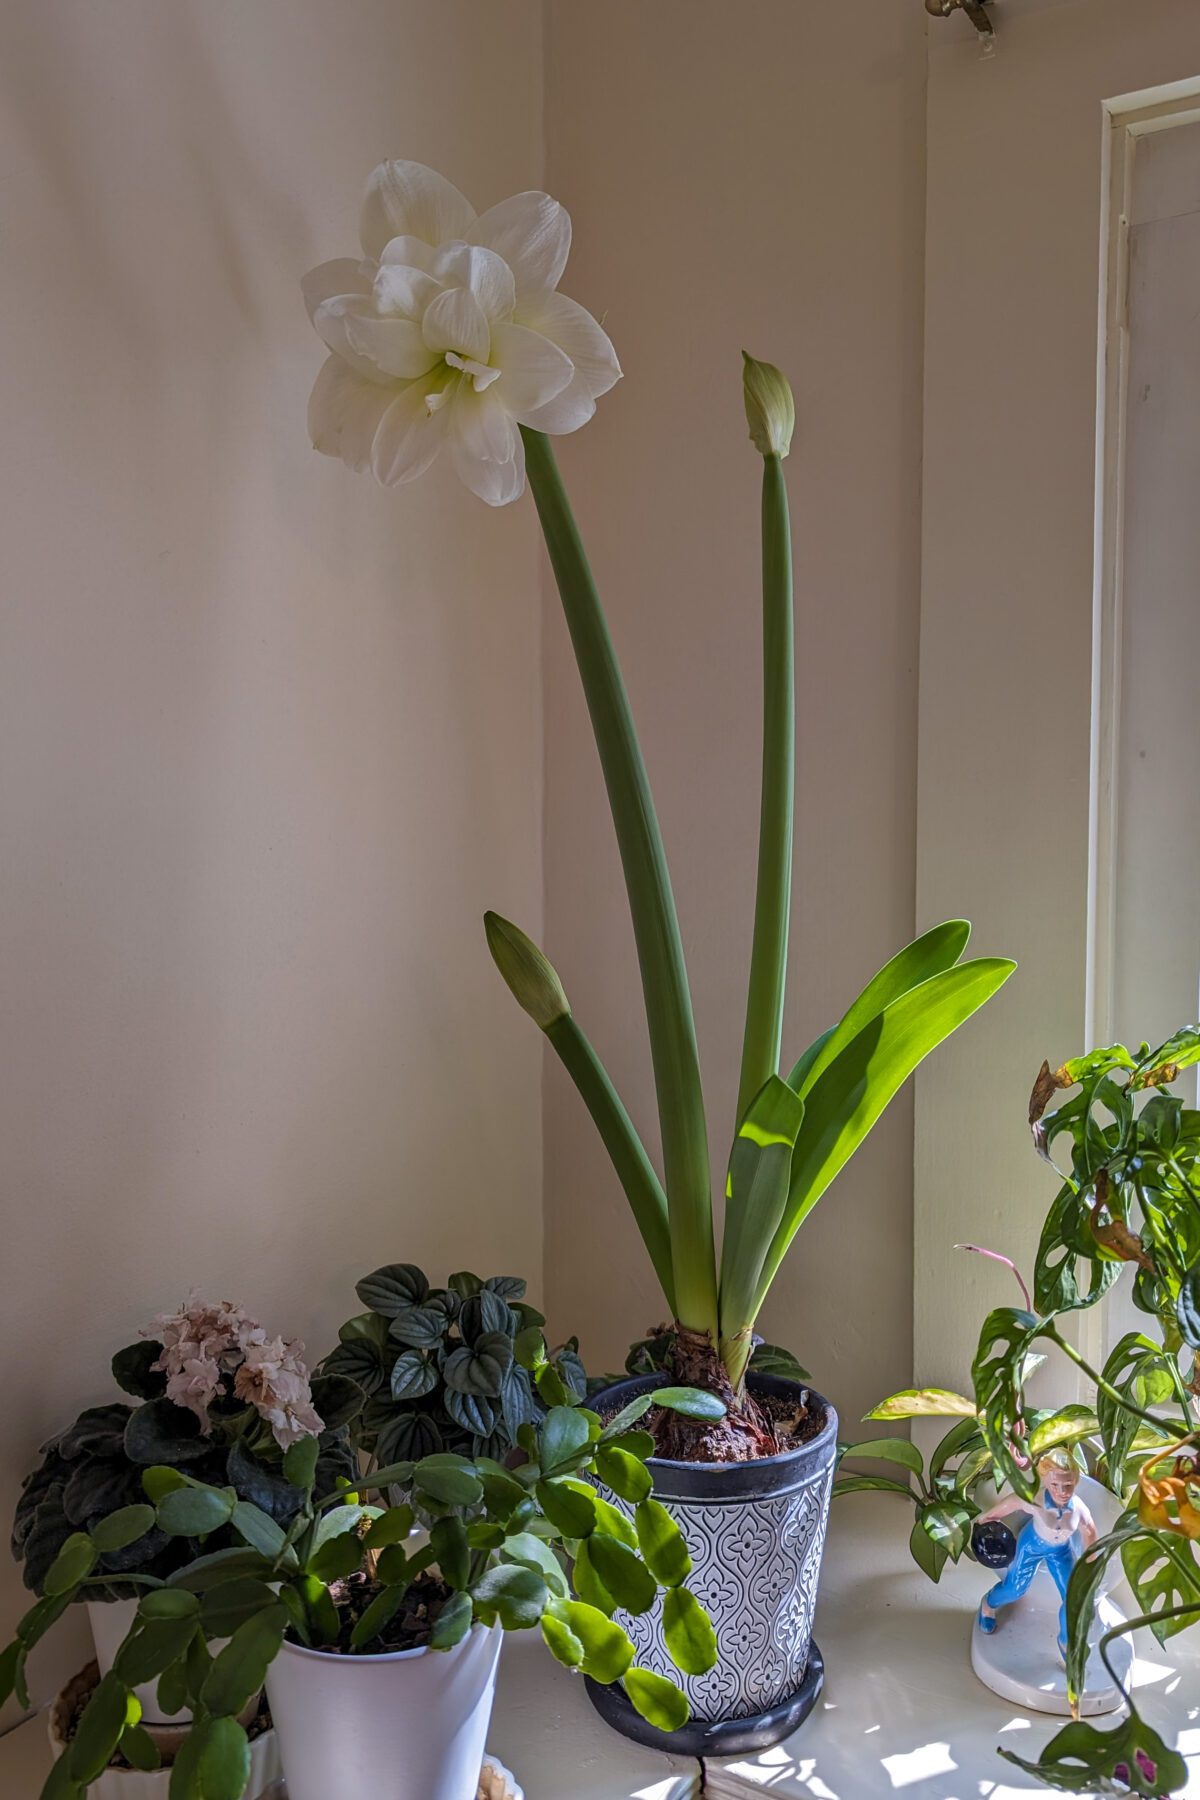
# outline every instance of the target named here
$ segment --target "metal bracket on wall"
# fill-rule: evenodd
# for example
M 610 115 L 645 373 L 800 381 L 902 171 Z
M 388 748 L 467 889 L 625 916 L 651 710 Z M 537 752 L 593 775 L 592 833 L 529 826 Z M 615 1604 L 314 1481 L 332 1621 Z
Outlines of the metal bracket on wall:
M 964 12 L 981 36 L 992 38 L 995 32 L 994 24 L 986 9 L 992 0 L 925 0 L 926 11 L 934 17 L 948 17 L 958 11 Z

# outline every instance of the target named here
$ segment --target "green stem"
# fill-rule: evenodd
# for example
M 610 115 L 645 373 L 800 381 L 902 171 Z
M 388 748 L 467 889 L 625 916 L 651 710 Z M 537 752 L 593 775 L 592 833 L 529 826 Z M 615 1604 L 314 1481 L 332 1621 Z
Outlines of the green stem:
M 592 1044 L 569 1012 L 552 1021 L 545 1033 L 588 1108 L 622 1186 L 668 1302 L 674 1314 L 673 1273 L 667 1203 L 659 1178 L 628 1114 Z
M 694 1022 L 678 923 L 657 818 L 621 674 L 597 591 L 548 440 L 543 434 L 522 427 L 528 476 L 570 632 L 608 792 L 626 882 L 645 999 L 661 1132 L 677 1318 L 688 1329 L 717 1338 L 717 1286 L 706 1126 Z
M 1125 1410 L 1152 1426 L 1160 1434 L 1164 1432 L 1165 1424 L 1163 1419 L 1137 1406 L 1090 1366 L 1080 1353 L 1054 1329 L 1050 1328 L 1044 1334 L 1058 1345 L 1061 1350 L 1084 1372 L 1097 1388 Z
M 772 454 L 764 457 L 761 516 L 763 613 L 763 733 L 760 820 L 755 920 L 737 1112 L 739 1125 L 761 1087 L 780 1067 L 790 904 L 793 833 L 795 745 L 794 644 L 791 542 L 787 495 L 780 456 Z
M 1121 1693 L 1131 1713 L 1140 1718 L 1135 1703 L 1109 1658 L 1108 1646 L 1115 1639 L 1144 1627 L 1151 1627 L 1168 1619 L 1190 1616 L 1200 1617 L 1200 1604 L 1192 1602 L 1161 1609 L 1149 1614 L 1143 1614 L 1128 1620 L 1124 1620 L 1104 1633 L 1099 1640 L 1098 1649 L 1110 1678 Z

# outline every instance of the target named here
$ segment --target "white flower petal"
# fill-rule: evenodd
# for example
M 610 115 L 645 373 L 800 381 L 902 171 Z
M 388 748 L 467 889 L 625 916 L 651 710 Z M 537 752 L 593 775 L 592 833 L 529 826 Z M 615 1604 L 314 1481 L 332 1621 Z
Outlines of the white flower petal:
M 525 468 L 524 445 L 510 420 L 512 456 L 504 461 L 481 458 L 472 454 L 462 435 L 455 431 L 451 436 L 451 446 L 454 465 L 460 478 L 469 489 L 491 506 L 507 505 L 521 496 L 525 485 Z
M 451 408 L 443 406 L 430 411 L 426 404 L 423 382 L 415 382 L 398 394 L 384 414 L 374 440 L 371 465 L 377 480 L 385 486 L 407 483 L 419 477 L 431 464 L 444 442 Z
M 382 314 L 419 320 L 428 306 L 441 290 L 441 284 L 435 277 L 411 265 L 386 263 L 379 268 L 375 279 L 372 294 L 376 308 Z
M 512 272 L 502 258 L 491 250 L 466 243 L 442 248 L 437 257 L 435 274 L 444 284 L 468 288 L 474 295 L 489 322 L 511 317 L 516 299 L 515 281 Z
M 596 404 L 586 378 L 577 370 L 567 387 L 544 405 L 524 415 L 521 422 L 529 427 L 550 435 L 559 435 L 575 431 L 595 414 Z
M 610 339 L 591 314 L 576 302 L 556 292 L 549 292 L 533 298 L 518 309 L 516 322 L 534 329 L 552 340 L 569 356 L 577 372 L 585 378 L 591 395 L 596 399 L 609 390 L 621 377 L 622 372 Z
M 513 458 L 518 435 L 513 419 L 491 392 L 477 392 L 469 382 L 462 382 L 454 399 L 450 427 L 456 446 L 465 456 L 481 460 L 507 462 Z
M 438 359 L 426 344 L 419 324 L 411 320 L 394 317 L 381 318 L 372 313 L 346 310 L 342 322 L 349 348 L 388 376 L 409 381 L 428 372 Z
M 487 320 L 479 303 L 468 289 L 459 287 L 445 290 L 432 301 L 424 314 L 422 326 L 426 344 L 435 352 L 455 351 L 460 355 L 485 363 L 490 359 L 491 337 Z
M 542 407 L 565 389 L 572 380 L 574 369 L 569 357 L 545 336 L 521 326 L 501 324 L 494 329 L 492 336 L 492 364 L 503 371 L 491 392 L 521 422 L 527 422 L 527 415 Z
M 323 454 L 340 457 L 353 470 L 360 472 L 370 468 L 372 445 L 382 417 L 396 397 L 396 388 L 383 386 L 359 376 L 339 355 L 331 355 L 322 366 L 313 388 L 308 407 L 308 427 L 313 447 Z
M 322 301 L 313 315 L 313 323 L 323 344 L 371 382 L 387 382 L 387 375 L 373 362 L 351 343 L 345 324 L 354 311 L 371 311 L 371 301 L 359 293 L 339 293 L 330 301 Z
M 301 287 L 309 317 L 312 321 L 318 308 L 325 300 L 347 295 L 365 295 L 371 292 L 371 281 L 362 264 L 354 259 L 344 258 L 325 262 L 310 271 L 302 278 Z
M 399 160 L 383 163 L 370 175 L 360 217 L 360 235 L 365 254 L 378 260 L 389 241 L 401 234 L 415 236 L 434 246 L 452 238 L 463 238 L 477 215 L 457 188 L 437 172 L 417 162 Z
M 401 234 L 388 241 L 378 259 L 380 266 L 399 264 L 436 275 L 440 252 L 437 248 L 414 236 Z
M 571 221 L 565 209 L 547 194 L 527 191 L 498 204 L 480 217 L 463 234 L 469 242 L 490 248 L 502 257 L 514 274 L 518 298 L 555 288 L 568 258 L 571 239 Z

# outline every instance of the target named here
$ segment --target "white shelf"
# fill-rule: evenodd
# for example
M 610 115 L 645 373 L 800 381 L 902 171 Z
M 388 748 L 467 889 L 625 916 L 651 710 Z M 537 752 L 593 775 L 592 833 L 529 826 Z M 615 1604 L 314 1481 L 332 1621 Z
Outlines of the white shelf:
M 817 1618 L 817 1634 L 827 1666 L 826 1688 L 817 1710 L 793 1740 L 757 1758 L 708 1765 L 709 1800 L 997 1800 L 1020 1800 L 1047 1792 L 995 1754 L 1000 1743 L 1030 1757 L 1063 1722 L 1020 1712 L 983 1689 L 968 1663 L 970 1625 L 983 1581 L 974 1564 L 948 1570 L 936 1589 L 917 1573 L 907 1554 L 910 1510 L 890 1496 L 861 1495 L 836 1502 Z M 517 1636 L 505 1645 L 489 1746 L 522 1782 L 528 1800 L 694 1800 L 700 1791 L 698 1764 L 641 1750 L 600 1723 L 579 1681 L 558 1666 L 534 1637 Z M 1200 1643 L 1190 1647 L 1187 1635 L 1163 1653 L 1149 1638 L 1139 1644 L 1135 1675 L 1145 1716 L 1190 1758 L 1189 1800 L 1200 1800 Z M 43 1719 L 35 1719 L 0 1741 L 0 1794 L 7 1800 L 35 1800 L 49 1764 Z

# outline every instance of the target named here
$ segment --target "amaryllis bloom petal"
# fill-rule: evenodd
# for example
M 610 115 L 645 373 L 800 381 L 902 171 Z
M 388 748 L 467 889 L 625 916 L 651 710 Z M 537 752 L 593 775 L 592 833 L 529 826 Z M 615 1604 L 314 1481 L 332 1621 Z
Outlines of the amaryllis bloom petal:
M 312 322 L 332 354 L 318 376 L 308 408 L 313 446 L 388 485 L 414 480 L 446 446 L 465 485 L 492 505 L 508 504 L 524 489 L 524 449 L 518 426 L 560 433 L 578 429 L 595 411 L 595 402 L 621 375 L 608 336 L 585 309 L 555 292 L 571 243 L 570 217 L 548 194 L 518 194 L 479 217 L 453 184 L 418 163 L 383 163 L 370 178 L 360 221 L 365 260 L 344 259 L 320 265 L 303 283 Z
M 420 163 L 398 160 L 380 164 L 370 176 L 360 216 L 360 235 L 365 255 L 378 261 L 387 243 L 399 234 L 410 235 L 436 246 L 451 238 L 463 239 L 477 216 L 467 200 L 447 179 Z
M 498 253 L 513 271 L 519 297 L 540 293 L 556 288 L 565 268 L 571 244 L 571 222 L 567 211 L 547 194 L 530 191 L 510 197 L 479 217 L 464 235 L 472 243 L 482 245 Z

